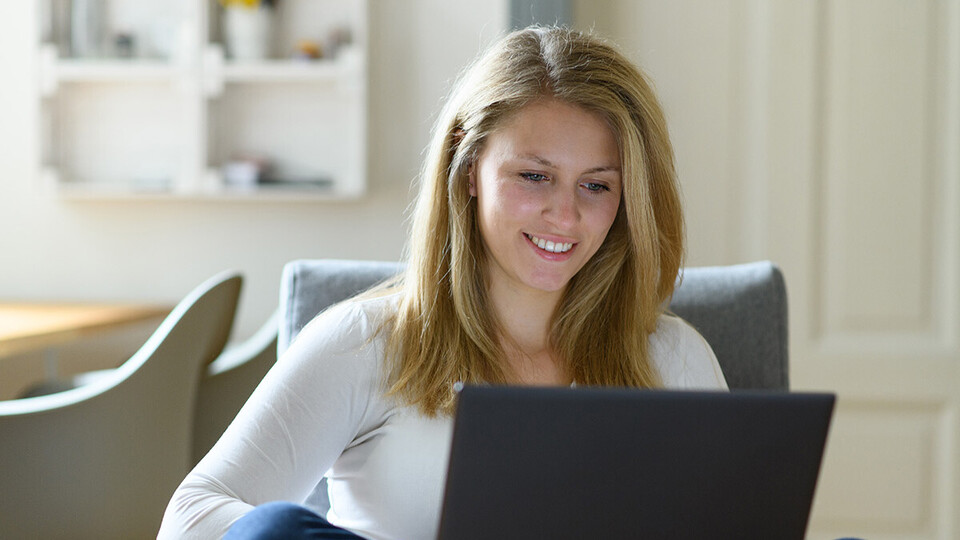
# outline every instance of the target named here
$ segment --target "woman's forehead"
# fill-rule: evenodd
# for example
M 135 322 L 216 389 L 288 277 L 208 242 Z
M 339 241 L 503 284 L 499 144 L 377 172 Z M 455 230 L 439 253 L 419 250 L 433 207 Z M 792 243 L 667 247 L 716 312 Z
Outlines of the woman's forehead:
M 620 169 L 620 154 L 617 138 L 604 117 L 595 112 L 557 100 L 547 100 L 532 103 L 521 108 L 489 135 L 484 144 L 483 154 L 496 154 L 499 158 L 522 159 L 534 161 L 546 166 L 559 166 L 568 161 L 589 162 L 589 167 L 599 170 Z

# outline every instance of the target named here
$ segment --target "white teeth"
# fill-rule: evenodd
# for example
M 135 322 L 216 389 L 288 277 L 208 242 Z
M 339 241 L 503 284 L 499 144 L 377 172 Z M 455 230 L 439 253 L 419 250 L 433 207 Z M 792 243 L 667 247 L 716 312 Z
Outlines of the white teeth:
M 530 235 L 526 235 L 529 239 L 541 249 L 555 253 L 563 253 L 569 251 L 572 247 L 574 243 L 562 243 L 549 241 Z

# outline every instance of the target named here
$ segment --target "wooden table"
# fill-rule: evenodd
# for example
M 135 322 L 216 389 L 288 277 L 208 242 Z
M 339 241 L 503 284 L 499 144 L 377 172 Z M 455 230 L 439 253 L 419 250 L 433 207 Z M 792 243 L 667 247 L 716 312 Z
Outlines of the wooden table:
M 125 325 L 162 317 L 168 314 L 171 308 L 153 305 L 131 304 L 104 304 L 0 302 L 0 357 L 40 350 L 48 350 L 68 342 L 96 333 L 118 328 Z

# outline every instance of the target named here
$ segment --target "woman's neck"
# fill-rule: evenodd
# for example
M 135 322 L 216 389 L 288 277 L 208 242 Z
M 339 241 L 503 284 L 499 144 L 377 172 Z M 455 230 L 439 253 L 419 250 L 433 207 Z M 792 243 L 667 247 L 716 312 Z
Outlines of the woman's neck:
M 516 383 L 540 385 L 569 384 L 569 379 L 552 350 L 549 338 L 552 317 L 563 291 L 551 292 L 520 290 L 509 287 L 501 287 L 491 284 L 489 291 L 490 302 L 502 330 L 501 343 Z

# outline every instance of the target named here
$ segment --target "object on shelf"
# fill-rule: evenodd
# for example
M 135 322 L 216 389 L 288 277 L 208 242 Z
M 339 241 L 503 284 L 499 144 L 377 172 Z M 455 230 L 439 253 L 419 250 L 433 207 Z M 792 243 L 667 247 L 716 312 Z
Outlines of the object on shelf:
M 275 6 L 277 0 L 220 0 L 220 4 L 225 7 L 240 7 L 250 9 L 257 9 L 263 7 L 271 8 Z
M 316 60 L 323 57 L 323 50 L 319 42 L 311 40 L 300 40 L 297 44 L 292 56 L 293 59 L 298 60 Z
M 234 159 L 226 163 L 223 167 L 222 171 L 225 184 L 230 187 L 247 188 L 254 188 L 265 176 L 269 168 L 269 161 L 264 158 L 249 156 L 242 156 Z
M 130 33 L 123 32 L 115 34 L 113 41 L 115 55 L 119 58 L 133 58 L 136 54 L 135 47 L 136 41 L 134 35 Z
M 52 43 L 59 51 L 63 51 L 66 55 L 71 49 L 71 33 L 72 5 L 64 1 L 51 1 L 50 7 L 49 20 L 44 28 L 43 40 L 48 43 Z
M 349 46 L 353 43 L 352 32 L 349 26 L 337 26 L 330 31 L 327 36 L 325 50 L 327 56 L 334 57 L 338 54 L 341 49 Z
M 72 0 L 70 18 L 71 18 L 70 35 L 71 55 L 79 58 L 100 56 L 101 51 L 101 41 L 103 37 L 103 9 L 102 0 Z
M 260 184 L 265 187 L 280 189 L 288 189 L 293 191 L 330 190 L 333 186 L 333 180 L 329 178 L 318 177 L 316 178 L 285 178 L 265 177 L 260 180 Z
M 274 16 L 273 1 L 261 0 L 220 0 L 223 7 L 223 26 L 226 50 L 229 57 L 236 61 L 251 61 L 264 60 L 270 56 L 270 46 L 273 36 L 273 22 Z

